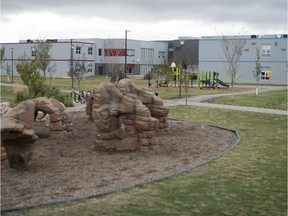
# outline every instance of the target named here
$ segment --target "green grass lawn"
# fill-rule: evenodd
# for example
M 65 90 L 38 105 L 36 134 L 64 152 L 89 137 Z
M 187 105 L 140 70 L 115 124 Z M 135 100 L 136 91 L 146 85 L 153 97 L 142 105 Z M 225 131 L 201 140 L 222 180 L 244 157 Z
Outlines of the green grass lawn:
M 178 98 L 180 92 L 178 87 L 161 87 L 157 88 L 155 80 L 152 82 L 152 86 L 148 89 L 148 81 L 143 79 L 132 79 L 133 81 L 138 87 L 147 89 L 155 93 L 158 93 L 161 98 L 165 99 L 169 99 Z M 72 87 L 71 78 L 57 78 L 53 79 L 47 78 L 45 84 L 49 86 L 51 80 L 51 86 L 59 88 L 63 90 L 74 91 L 78 91 L 79 89 L 76 82 L 74 85 L 74 89 L 70 88 Z M 98 76 L 96 77 L 88 77 L 82 81 L 80 86 L 80 90 L 87 91 L 92 91 L 93 87 L 98 86 L 103 82 L 110 81 L 103 76 Z M 231 92 L 231 89 L 218 89 L 206 88 L 202 89 L 194 87 L 195 88 L 187 88 L 187 95 L 190 96 L 208 94 L 215 94 Z M 5 87 L 7 89 L 7 94 L 1 94 L 1 98 L 7 99 L 14 98 L 13 89 L 11 86 L 9 91 L 9 87 Z M 252 87 L 235 87 L 234 91 L 237 92 L 250 90 Z M 23 84 L 23 83 L 19 76 L 14 76 L 14 83 Z M 11 83 L 11 78 L 9 82 L 7 82 L 6 76 L 1 76 L 1 82 L 5 83 Z M 181 96 L 185 98 L 185 89 L 182 85 L 181 92 Z M 12 95 L 7 95 L 10 91 Z M 4 92 L 2 89 L 3 86 L 1 86 L 1 90 Z
M 247 216 L 287 216 L 287 116 L 254 113 L 189 106 L 170 107 L 169 117 L 196 122 L 204 122 L 238 130 L 241 136 L 241 142 L 236 148 L 215 161 L 189 172 L 161 181 L 153 183 L 124 192 L 113 194 L 96 199 L 84 199 L 79 201 L 36 208 L 7 213 L 1 215 L 27 215 L 31 216 L 50 215 L 70 216 L 75 215 L 103 215 L 124 216 L 145 215 L 150 216 L 157 215 L 185 216 L 183 215 L 218 216 L 240 215 Z
M 261 91 L 259 95 L 253 94 L 238 95 L 233 98 L 230 96 L 219 98 L 213 101 L 213 103 L 231 105 L 249 106 L 253 107 L 266 108 L 283 110 L 287 110 L 287 90 L 280 90 L 278 91 L 273 91 L 261 93 Z

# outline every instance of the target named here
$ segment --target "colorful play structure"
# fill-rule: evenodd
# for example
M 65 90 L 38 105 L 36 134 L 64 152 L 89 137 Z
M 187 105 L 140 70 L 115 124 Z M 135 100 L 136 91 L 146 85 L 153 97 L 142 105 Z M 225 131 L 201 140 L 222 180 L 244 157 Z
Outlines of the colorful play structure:
M 169 78 L 169 83 L 166 81 L 160 80 L 158 86 L 161 87 L 169 87 L 167 86 L 179 87 L 181 82 L 182 86 L 186 82 L 188 87 L 192 87 L 196 86 L 201 89 L 204 88 L 213 88 L 213 89 L 222 87 L 223 88 L 229 88 L 229 84 L 228 84 L 224 82 L 219 79 L 219 73 L 214 71 L 203 71 L 183 72 L 183 70 L 180 74 L 180 68 L 173 68 Z

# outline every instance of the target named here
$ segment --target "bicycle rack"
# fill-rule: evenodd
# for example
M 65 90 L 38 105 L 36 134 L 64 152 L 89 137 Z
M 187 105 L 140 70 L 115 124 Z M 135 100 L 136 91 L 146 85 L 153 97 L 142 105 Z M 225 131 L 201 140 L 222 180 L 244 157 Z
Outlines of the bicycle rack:
M 79 91 L 79 93 L 75 92 L 76 91 L 72 91 L 70 93 L 70 97 L 75 101 L 73 102 L 78 103 L 80 102 L 82 104 L 86 103 L 87 100 L 90 95 L 91 97 L 92 92 L 91 94 L 91 91 L 87 91 L 85 94 L 84 91 Z

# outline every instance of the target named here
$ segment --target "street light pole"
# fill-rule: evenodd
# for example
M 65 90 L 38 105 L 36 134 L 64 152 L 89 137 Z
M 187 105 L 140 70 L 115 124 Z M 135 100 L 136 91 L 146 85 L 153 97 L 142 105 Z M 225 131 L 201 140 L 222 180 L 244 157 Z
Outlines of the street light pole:
M 13 83 L 13 78 L 14 74 L 13 76 L 14 67 L 13 69 L 13 64 L 14 56 L 13 58 L 14 50 L 15 49 L 11 48 L 11 55 L 12 63 L 11 67 L 12 71 L 12 78 L 11 82 Z
M 72 87 L 74 90 L 74 71 L 73 60 L 73 56 L 74 48 L 73 41 L 71 38 L 70 45 L 70 74 L 72 82 Z
M 127 32 L 130 32 L 130 30 L 125 30 L 125 58 L 124 69 L 125 77 L 126 79 L 127 65 Z
M 185 69 L 185 74 L 184 72 L 185 77 L 184 81 L 185 79 L 185 104 L 187 107 L 187 101 L 188 97 L 187 92 L 188 88 L 187 90 L 187 76 L 186 72 L 187 74 L 186 68 L 183 67 L 183 65 L 181 66 L 182 70 Z M 185 39 L 181 39 L 180 42 L 181 47 L 183 47 L 185 41 L 183 40 Z M 181 81 L 180 83 L 180 90 L 181 88 Z M 180 98 L 181 96 L 181 89 L 180 91 Z

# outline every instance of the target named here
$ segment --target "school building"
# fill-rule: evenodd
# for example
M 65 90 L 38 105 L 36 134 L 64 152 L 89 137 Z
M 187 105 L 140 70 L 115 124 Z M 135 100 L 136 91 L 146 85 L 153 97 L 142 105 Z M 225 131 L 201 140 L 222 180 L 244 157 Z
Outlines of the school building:
M 174 40 L 152 41 L 148 41 L 129 39 L 102 39 L 98 38 L 82 39 L 49 39 L 46 41 L 52 43 L 50 54 L 52 58 L 52 62 L 55 66 L 56 70 L 53 76 L 60 77 L 68 77 L 67 73 L 75 62 L 81 61 L 86 64 L 88 72 L 86 76 L 109 75 L 110 68 L 117 65 L 123 70 L 126 62 L 126 74 L 131 75 L 144 75 L 153 69 L 169 62 L 175 62 L 177 66 L 181 66 L 184 58 L 187 62 L 189 71 L 213 71 L 219 74 L 219 78 L 225 82 L 229 82 L 230 80 L 227 74 L 227 62 L 221 44 L 222 36 L 202 36 L 201 38 L 185 37 L 180 37 Z M 260 57 L 259 62 L 262 68 L 260 82 L 264 83 L 279 84 L 287 84 L 288 65 L 287 62 L 287 34 L 279 34 L 277 35 L 248 35 L 236 36 L 246 40 L 243 52 L 238 64 L 238 72 L 235 81 L 241 83 L 255 83 L 256 81 L 253 75 L 256 63 L 256 50 L 260 50 Z M 34 58 L 35 54 L 35 47 L 37 44 L 37 40 L 26 39 L 15 43 L 1 43 L 1 48 L 5 48 L 5 52 L 1 67 L 1 75 L 6 75 L 12 71 L 15 77 L 19 75 L 16 70 L 16 65 L 22 61 L 28 61 Z M 184 44 L 180 44 L 180 40 L 184 40 Z

